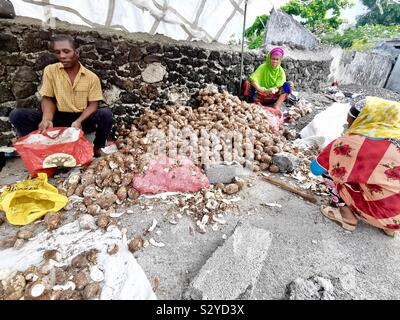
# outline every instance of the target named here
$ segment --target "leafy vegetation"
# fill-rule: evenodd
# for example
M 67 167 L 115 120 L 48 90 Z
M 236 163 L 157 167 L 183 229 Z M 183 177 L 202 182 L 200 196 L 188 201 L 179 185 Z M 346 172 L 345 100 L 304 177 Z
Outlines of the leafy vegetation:
M 279 9 L 293 16 L 301 18 L 303 25 L 316 34 L 320 35 L 337 30 L 343 21 L 340 17 L 340 10 L 352 6 L 349 0 L 312 0 L 306 1 L 292 0 Z M 249 48 L 259 48 L 263 42 L 263 38 L 265 27 L 268 21 L 269 15 L 262 15 L 257 17 L 254 23 L 246 30 L 245 35 L 249 43 Z
M 346 30 L 341 34 L 337 32 L 328 33 L 321 37 L 321 42 L 331 44 L 336 44 L 344 48 L 350 48 L 356 50 L 364 50 L 368 49 L 372 47 L 378 42 L 382 39 L 388 39 L 398 37 L 400 34 L 400 25 L 392 26 L 376 25 L 372 25 L 368 24 L 360 27 L 352 28 Z
M 352 2 L 348 0 L 292 0 L 280 8 L 280 10 L 301 19 L 301 23 L 312 32 L 321 39 L 322 43 L 339 45 L 343 48 L 349 48 L 357 50 L 363 50 L 371 48 L 375 43 L 382 39 L 387 39 L 399 37 L 400 33 L 400 2 L 393 0 L 362 0 L 363 4 L 369 8 L 368 12 L 358 18 L 357 26 L 340 32 L 338 30 L 344 21 L 340 17 L 341 10 L 352 6 Z M 255 21 L 246 31 L 245 35 L 249 43 L 249 48 L 257 48 L 261 46 L 263 42 L 264 32 L 269 16 L 267 15 L 260 15 Z
M 388 26 L 393 25 L 400 25 L 400 2 L 396 2 L 392 0 L 379 0 L 381 1 L 373 0 L 362 0 L 362 3 L 370 9 L 366 14 L 360 16 L 357 20 L 357 26 L 361 26 L 369 24 L 379 24 Z

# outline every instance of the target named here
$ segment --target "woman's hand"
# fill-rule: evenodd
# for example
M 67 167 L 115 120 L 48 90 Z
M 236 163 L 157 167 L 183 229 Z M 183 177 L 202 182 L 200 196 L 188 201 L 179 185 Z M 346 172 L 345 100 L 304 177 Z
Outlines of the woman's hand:
M 259 87 L 257 90 L 258 92 L 264 94 L 268 94 L 270 93 L 268 89 L 263 87 Z

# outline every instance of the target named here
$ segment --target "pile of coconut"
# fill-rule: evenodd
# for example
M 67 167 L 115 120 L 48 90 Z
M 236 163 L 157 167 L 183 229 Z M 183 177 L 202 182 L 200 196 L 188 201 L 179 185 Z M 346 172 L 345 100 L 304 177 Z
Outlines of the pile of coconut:
M 205 161 L 204 154 L 208 161 L 220 160 L 229 161 L 235 161 L 255 171 L 268 170 L 275 173 L 279 171 L 278 167 L 272 164 L 272 156 L 282 151 L 288 151 L 287 142 L 285 135 L 286 128 L 282 127 L 279 132 L 272 133 L 268 119 L 271 115 L 261 107 L 243 101 L 225 91 L 221 92 L 215 89 L 202 89 L 198 94 L 199 106 L 195 108 L 180 105 L 168 106 L 155 112 L 147 112 L 136 120 L 129 129 L 123 126 L 117 130 L 117 144 L 119 151 L 109 156 L 94 161 L 83 173 L 70 176 L 66 181 L 60 181 L 57 186 L 60 192 L 68 196 L 76 195 L 84 198 L 83 202 L 78 206 L 81 211 L 94 215 L 109 215 L 114 212 L 113 205 L 120 204 L 126 200 L 134 201 L 140 196 L 139 192 L 131 187 L 133 177 L 144 172 L 147 168 L 148 160 L 164 152 L 172 158 L 179 154 L 189 157 L 195 164 L 200 166 Z M 233 194 L 232 190 L 240 190 L 242 186 L 229 187 L 227 193 Z M 206 201 L 205 208 L 212 205 Z M 227 189 L 223 186 L 219 187 L 223 190 Z
M 43 255 L 45 261 L 39 267 L 33 266 L 22 272 L 15 272 L 0 282 L 0 300 L 16 300 L 20 299 L 29 300 L 69 300 L 94 299 L 99 298 L 102 290 L 101 283 L 104 279 L 103 272 L 97 266 L 97 250 L 94 249 L 87 252 L 80 254 L 73 258 L 70 265 L 58 267 L 57 264 L 61 259 L 61 255 L 58 251 L 54 250 L 45 251 Z M 107 252 L 111 255 L 115 254 L 115 250 Z

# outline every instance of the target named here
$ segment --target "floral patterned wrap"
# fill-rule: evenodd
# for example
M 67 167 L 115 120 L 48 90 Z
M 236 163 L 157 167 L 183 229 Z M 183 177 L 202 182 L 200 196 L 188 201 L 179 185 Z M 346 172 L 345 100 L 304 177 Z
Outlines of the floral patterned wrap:
M 370 224 L 380 228 L 400 230 L 400 149 L 393 143 L 388 140 L 374 140 L 358 135 L 350 135 L 341 137 L 330 143 L 317 158 L 318 164 L 325 168 L 335 184 L 340 197 L 353 211 L 359 215 Z

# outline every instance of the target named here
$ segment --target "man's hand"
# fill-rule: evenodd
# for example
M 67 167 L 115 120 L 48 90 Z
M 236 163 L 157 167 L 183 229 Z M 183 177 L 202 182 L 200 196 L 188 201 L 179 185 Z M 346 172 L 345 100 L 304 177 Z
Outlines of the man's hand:
M 41 134 L 45 132 L 48 128 L 52 128 L 53 126 L 53 122 L 50 120 L 45 120 L 45 119 L 41 121 L 38 127 L 38 129 Z
M 72 127 L 78 129 L 82 129 L 82 125 L 80 121 L 76 121 L 72 123 L 71 126 Z

